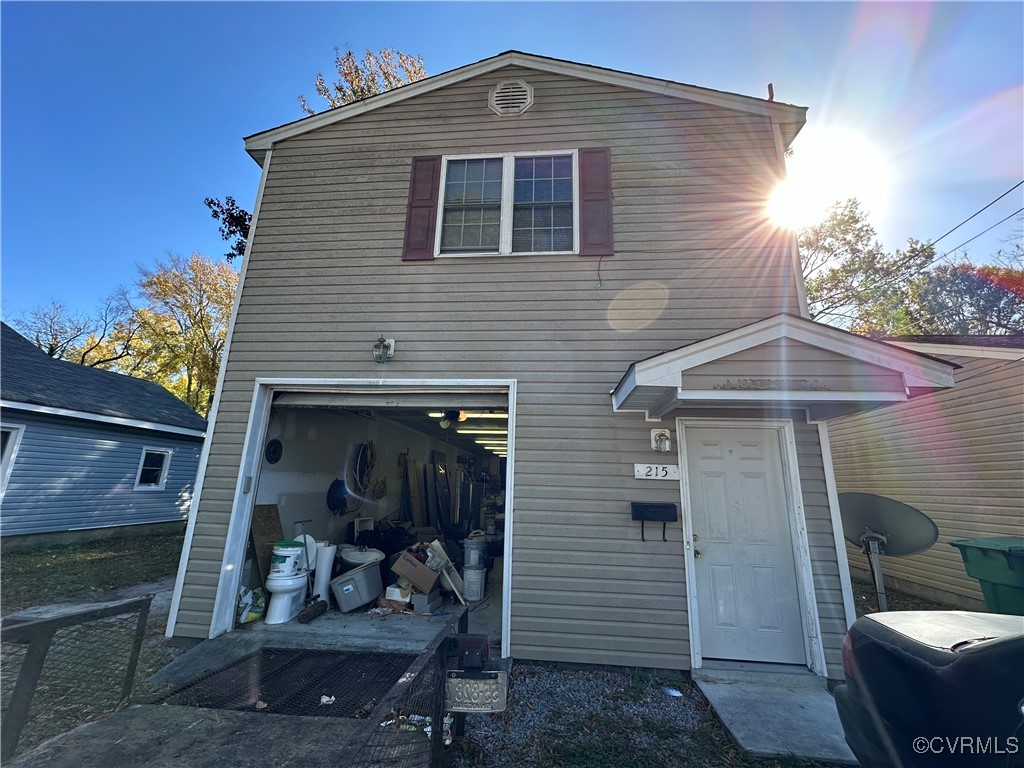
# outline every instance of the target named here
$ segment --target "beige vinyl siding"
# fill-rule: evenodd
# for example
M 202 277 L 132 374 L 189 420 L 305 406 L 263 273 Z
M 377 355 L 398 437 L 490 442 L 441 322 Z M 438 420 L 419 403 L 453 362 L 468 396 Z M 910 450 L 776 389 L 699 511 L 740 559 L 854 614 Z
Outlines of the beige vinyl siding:
M 794 426 L 800 479 L 815 595 L 828 677 L 832 679 L 844 679 L 840 655 L 842 640 L 848 628 L 846 621 L 833 529 L 817 426 L 794 420 Z
M 284 141 L 274 148 L 242 292 L 175 634 L 206 637 L 256 377 L 506 379 L 518 380 L 511 640 L 514 656 L 685 669 L 689 665 L 680 526 L 669 527 L 667 544 L 649 524 L 646 544 L 630 515 L 629 501 L 680 501 L 678 484 L 637 482 L 631 465 L 651 459 L 648 424 L 637 414 L 612 414 L 609 393 L 631 362 L 779 313 L 799 311 L 788 238 L 765 223 L 761 207 L 778 168 L 771 124 L 762 117 L 512 67 Z M 611 147 L 616 252 L 613 257 L 503 256 L 401 261 L 411 159 L 420 155 L 577 148 L 584 146 Z M 535 87 L 535 105 L 519 118 L 499 118 L 487 109 L 487 91 L 500 80 L 521 77 Z M 396 356 L 382 367 L 371 362 L 370 347 L 381 332 L 397 340 Z M 655 284 L 664 301 L 622 299 L 622 292 L 642 282 Z
M 801 343 L 774 341 L 720 359 L 684 372 L 682 379 L 682 388 L 690 390 L 709 390 L 719 388 L 728 380 L 735 384 L 737 380 L 746 380 L 764 377 L 792 382 L 790 386 L 778 389 L 869 392 L 878 391 L 904 392 L 902 376 L 897 372 L 851 359 L 842 355 Z
M 928 551 L 912 557 L 883 559 L 884 572 L 905 588 L 968 608 L 984 607 L 978 582 L 966 575 L 959 551 L 948 543 L 955 539 L 1024 534 L 1024 365 L 1021 361 L 955 356 L 944 356 L 964 367 L 955 372 L 956 386 L 951 390 L 918 398 L 910 403 L 835 420 L 829 427 L 838 491 L 875 493 L 893 498 L 920 509 L 935 521 L 940 531 L 938 542 Z M 847 546 L 851 568 L 861 572 L 867 567 L 864 553 L 852 546 Z

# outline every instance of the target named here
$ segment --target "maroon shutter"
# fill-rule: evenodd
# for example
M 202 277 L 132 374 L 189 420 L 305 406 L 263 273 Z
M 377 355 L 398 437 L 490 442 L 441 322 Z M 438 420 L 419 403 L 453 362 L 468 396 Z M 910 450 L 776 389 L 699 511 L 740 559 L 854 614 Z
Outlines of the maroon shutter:
M 610 148 L 588 148 L 579 150 L 580 226 L 580 256 L 608 256 L 613 254 L 614 250 L 612 224 L 612 199 L 610 157 Z
M 433 258 L 441 163 L 441 156 L 413 157 L 402 260 L 429 260 Z

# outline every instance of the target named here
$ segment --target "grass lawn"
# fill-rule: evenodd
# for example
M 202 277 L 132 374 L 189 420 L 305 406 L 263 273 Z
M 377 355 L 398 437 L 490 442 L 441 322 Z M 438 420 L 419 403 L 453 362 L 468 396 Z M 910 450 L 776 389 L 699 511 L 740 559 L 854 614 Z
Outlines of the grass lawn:
M 115 539 L 87 543 L 46 546 L 22 552 L 9 552 L 0 556 L 0 610 L 4 615 L 32 606 L 81 600 L 94 601 L 106 592 L 118 588 L 157 581 L 176 574 L 184 536 L 184 531 L 178 533 Z

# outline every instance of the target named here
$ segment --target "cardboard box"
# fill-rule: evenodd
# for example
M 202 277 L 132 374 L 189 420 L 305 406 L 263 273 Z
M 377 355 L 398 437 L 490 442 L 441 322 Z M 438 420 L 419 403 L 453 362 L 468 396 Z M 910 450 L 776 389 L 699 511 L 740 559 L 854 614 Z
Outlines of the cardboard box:
M 420 591 L 429 594 L 437 583 L 439 574 L 429 568 L 407 552 L 402 552 L 391 568 L 392 572 L 405 577 Z

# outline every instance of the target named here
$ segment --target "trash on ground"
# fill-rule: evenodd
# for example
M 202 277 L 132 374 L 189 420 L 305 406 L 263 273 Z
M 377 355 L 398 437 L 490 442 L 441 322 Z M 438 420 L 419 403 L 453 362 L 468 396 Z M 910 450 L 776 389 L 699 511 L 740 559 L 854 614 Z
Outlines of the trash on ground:
M 334 696 L 322 695 L 320 698 L 320 705 L 329 705 L 335 703 L 336 697 Z
M 661 690 L 667 695 L 671 697 L 681 697 L 683 696 L 682 692 L 675 688 L 670 687 L 666 686 L 661 686 Z

